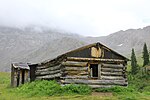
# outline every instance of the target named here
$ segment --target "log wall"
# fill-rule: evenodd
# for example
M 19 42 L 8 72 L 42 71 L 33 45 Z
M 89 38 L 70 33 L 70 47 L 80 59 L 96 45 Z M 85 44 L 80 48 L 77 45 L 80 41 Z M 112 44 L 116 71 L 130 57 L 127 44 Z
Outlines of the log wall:
M 47 62 L 47 61 L 41 63 L 36 66 L 35 76 L 36 76 L 35 80 L 40 80 L 45 79 L 49 80 L 53 79 L 60 78 L 62 73 L 61 68 L 62 70 L 61 66 L 62 68 L 61 64 L 63 61 L 65 56 L 64 55 L 62 56 L 57 58 Z
M 116 60 L 110 59 L 87 58 L 81 59 L 83 58 L 73 58 L 69 57 L 65 59 L 61 58 L 58 58 L 54 60 L 47 63 L 43 63 L 38 65 L 36 68 L 36 73 L 35 71 L 36 79 L 39 79 L 37 80 L 46 79 L 50 80 L 52 79 L 56 79 L 63 84 L 72 84 L 70 83 L 79 84 L 86 84 L 92 87 L 92 88 L 105 87 L 109 87 L 118 85 L 121 86 L 127 86 L 126 68 L 125 64 L 123 60 L 115 59 Z M 90 64 L 93 64 L 94 61 L 94 64 L 98 64 L 98 77 L 96 78 L 92 78 L 90 74 Z
M 110 87 L 118 85 L 121 86 L 127 86 L 128 84 L 126 74 L 126 65 L 123 60 L 119 60 L 103 59 L 94 58 L 90 59 L 86 58 L 82 59 L 83 58 L 73 58 L 69 57 L 68 56 L 67 61 L 63 62 L 62 65 L 63 66 L 62 73 L 64 73 L 64 74 L 61 78 L 61 83 L 64 84 L 86 84 L 92 87 L 93 88 L 106 87 Z M 94 61 L 94 64 L 98 64 L 98 77 L 96 78 L 92 78 L 90 74 L 90 70 L 89 67 L 91 63 L 92 65 Z

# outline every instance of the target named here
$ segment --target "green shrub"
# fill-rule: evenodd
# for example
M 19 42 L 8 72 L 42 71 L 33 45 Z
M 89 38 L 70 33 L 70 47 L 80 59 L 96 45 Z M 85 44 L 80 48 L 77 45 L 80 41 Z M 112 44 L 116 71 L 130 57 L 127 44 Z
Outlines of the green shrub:
M 70 84 L 65 86 L 64 85 L 63 90 L 66 92 L 64 93 L 77 94 L 82 94 L 83 95 L 90 94 L 92 90 L 89 86 L 85 85 L 80 85 Z
M 85 85 L 77 85 L 69 84 L 71 85 L 62 86 L 55 81 L 51 81 L 43 80 L 41 81 L 36 81 L 29 83 L 27 83 L 17 88 L 16 91 L 18 93 L 20 93 L 24 95 L 30 96 L 34 96 L 34 95 L 38 96 L 45 95 L 49 96 L 58 95 L 67 95 L 76 94 L 80 94 L 82 95 L 91 93 L 91 88 Z

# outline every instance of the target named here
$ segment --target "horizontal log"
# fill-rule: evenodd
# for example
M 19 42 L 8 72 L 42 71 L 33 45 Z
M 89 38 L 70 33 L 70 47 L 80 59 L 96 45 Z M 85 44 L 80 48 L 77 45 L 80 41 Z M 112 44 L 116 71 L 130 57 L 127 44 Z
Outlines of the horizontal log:
M 123 76 L 123 73 L 121 72 L 101 72 L 101 75 L 108 76 Z
M 126 83 L 125 80 L 92 80 L 78 79 L 66 79 L 65 78 L 64 83 L 69 84 L 82 84 L 95 85 L 121 85 L 122 86 L 127 85 L 127 81 Z
M 60 77 L 63 79 L 88 79 L 88 75 L 82 76 L 68 76 L 68 75 L 64 77 Z
M 89 62 L 79 62 L 71 61 L 67 61 L 62 63 L 63 66 L 67 66 L 80 67 L 87 67 L 87 63 Z
M 66 75 L 81 75 L 79 76 L 84 75 L 88 75 L 88 72 L 86 71 L 66 71 L 64 72 L 68 74 Z
M 87 71 L 88 69 L 88 67 L 65 67 L 64 70 L 67 71 Z
M 35 75 L 39 76 L 46 75 L 50 75 L 54 74 L 59 73 L 62 71 L 60 70 L 56 70 L 52 71 L 48 71 L 40 72 L 36 72 Z
M 61 77 L 61 74 L 59 73 L 51 75 L 39 76 L 38 77 L 37 75 L 36 80 L 41 79 L 50 79 L 57 78 Z
M 77 75 L 86 75 L 90 74 L 86 71 L 85 72 L 81 72 Z
M 102 68 L 114 68 L 118 69 L 122 69 L 126 66 L 121 65 L 123 64 L 118 65 L 114 64 L 102 64 Z
M 90 61 L 103 62 L 126 62 L 124 60 L 116 59 L 106 59 L 92 58 L 83 58 L 79 57 L 81 58 L 77 57 L 67 57 L 67 60 L 70 61 Z
M 43 69 L 38 69 L 35 71 L 39 72 L 50 71 L 57 70 L 61 68 L 61 65 L 56 65 L 58 66 L 55 66 Z
M 101 79 L 104 80 L 127 80 L 122 76 L 118 77 L 120 76 L 101 76 Z
M 87 85 L 90 86 L 92 88 L 106 88 L 115 87 L 115 85 Z
M 60 65 L 61 63 L 60 62 L 58 63 L 50 64 L 52 63 L 48 64 L 45 64 L 37 66 L 37 69 L 45 69 L 51 67 Z
M 102 67 L 101 70 L 101 71 L 106 72 L 126 72 L 122 69 L 118 69 L 110 68 L 106 68 Z

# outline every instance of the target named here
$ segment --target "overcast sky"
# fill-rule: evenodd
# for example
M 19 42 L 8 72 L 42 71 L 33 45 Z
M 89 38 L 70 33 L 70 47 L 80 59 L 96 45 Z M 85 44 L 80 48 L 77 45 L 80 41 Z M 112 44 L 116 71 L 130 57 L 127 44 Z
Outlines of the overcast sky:
M 38 25 L 61 29 L 71 32 L 80 34 L 86 36 L 102 36 L 107 35 L 111 33 L 116 32 L 120 30 L 125 30 L 131 28 L 141 28 L 145 26 L 150 25 L 150 0 L 0 0 L 0 25 L 7 25 L 11 26 L 22 27 L 30 25 Z

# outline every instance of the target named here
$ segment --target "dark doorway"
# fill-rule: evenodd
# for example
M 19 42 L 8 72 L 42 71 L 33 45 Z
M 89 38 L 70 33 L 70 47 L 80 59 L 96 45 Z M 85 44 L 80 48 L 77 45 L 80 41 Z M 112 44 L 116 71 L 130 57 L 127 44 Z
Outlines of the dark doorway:
M 34 81 L 36 77 L 35 73 L 37 65 L 38 64 L 32 64 L 34 65 L 29 65 L 30 69 L 30 81 Z
M 20 69 L 18 69 L 17 72 L 17 78 L 16 76 L 17 80 L 17 88 L 19 86 L 20 76 Z
M 91 74 L 90 72 L 91 76 L 91 77 L 98 78 L 98 64 L 90 64 L 90 68 Z
M 25 70 L 22 70 L 22 84 L 24 84 L 25 74 Z

